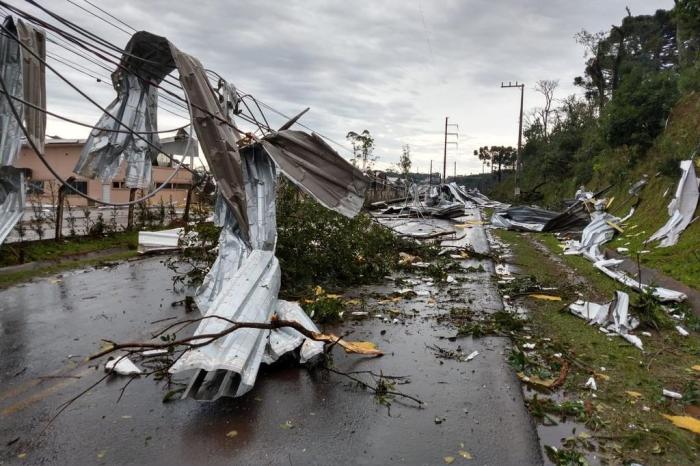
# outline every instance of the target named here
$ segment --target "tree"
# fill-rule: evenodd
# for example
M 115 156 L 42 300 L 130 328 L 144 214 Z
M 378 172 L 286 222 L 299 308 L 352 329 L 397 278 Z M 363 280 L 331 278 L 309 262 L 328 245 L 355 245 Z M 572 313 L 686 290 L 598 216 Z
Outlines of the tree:
M 374 146 L 374 140 L 369 131 L 365 129 L 359 134 L 353 131 L 347 133 L 346 138 L 351 142 L 353 149 L 353 156 L 352 163 L 357 166 L 361 160 L 361 171 L 365 171 L 370 168 L 377 159 L 378 158 L 373 156 Z
M 542 125 L 543 138 L 546 140 L 548 136 L 548 129 L 550 126 L 550 122 L 555 111 L 552 107 L 554 100 L 554 93 L 559 84 L 559 80 L 540 80 L 536 82 L 535 91 L 539 93 L 544 97 L 545 101 L 544 107 L 537 109 L 538 116 Z
M 498 167 L 497 175 L 499 183 L 501 180 L 502 167 L 513 167 L 517 159 L 517 150 L 510 146 L 492 146 L 489 148 L 488 146 L 484 146 L 474 151 L 474 155 L 478 157 L 483 163 L 491 164 L 491 171 L 493 174 L 493 167 L 497 165 Z
M 410 157 L 410 146 L 407 144 L 402 147 L 402 154 L 397 165 L 401 174 L 407 179 L 412 163 Z
M 474 155 L 478 157 L 478 158 L 482 163 L 482 173 L 483 171 L 484 165 L 489 166 L 491 161 L 491 154 L 487 146 L 482 146 L 484 147 L 479 147 L 478 151 L 474 149 Z M 492 165 L 491 166 L 491 170 L 493 170 Z

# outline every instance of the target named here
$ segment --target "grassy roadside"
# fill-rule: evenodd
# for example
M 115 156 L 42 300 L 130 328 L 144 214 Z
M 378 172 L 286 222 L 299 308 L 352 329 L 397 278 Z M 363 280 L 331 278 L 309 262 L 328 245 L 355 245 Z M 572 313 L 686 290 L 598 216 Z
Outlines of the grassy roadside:
M 100 263 L 126 259 L 136 256 L 138 232 L 130 231 L 97 238 L 71 238 L 58 242 L 51 240 L 4 244 L 0 246 L 0 267 L 14 266 L 34 262 L 40 262 L 37 268 L 0 273 L 0 287 L 5 287 L 28 280 L 34 277 L 44 276 L 75 268 L 95 265 Z M 89 255 L 98 254 L 103 251 L 112 251 L 95 257 L 85 257 Z
M 58 242 L 52 240 L 46 240 L 17 243 L 7 243 L 0 245 L 0 267 L 4 267 L 37 261 L 44 261 L 61 260 L 67 257 L 114 248 L 120 248 L 136 250 L 138 243 L 138 231 L 123 231 L 103 237 L 86 237 L 66 238 Z
M 695 331 L 688 337 L 681 337 L 672 327 L 660 330 L 650 329 L 651 337 L 643 336 L 644 353 L 618 337 L 609 337 L 562 309 L 564 303 L 575 300 L 579 291 L 587 300 L 609 301 L 619 285 L 593 269 L 581 258 L 569 256 L 551 256 L 560 251 L 553 237 L 538 234 L 537 239 L 548 248 L 548 252 L 535 246 L 529 235 L 497 229 L 496 236 L 509 245 L 523 274 L 532 275 L 543 285 L 557 287 L 564 301 L 543 301 L 524 298 L 523 304 L 530 312 L 528 341 L 536 344 L 535 354 L 526 353 L 527 358 L 551 359 L 559 353 L 572 362 L 570 371 L 557 397 L 557 402 L 530 400 L 529 406 L 533 415 L 543 417 L 545 413 L 568 414 L 585 423 L 599 447 L 597 454 L 615 464 L 635 461 L 644 464 L 698 464 L 700 451 L 700 436 L 675 426 L 661 415 L 697 415 L 700 411 L 700 373 L 690 368 L 700 363 L 700 338 Z M 676 400 L 662 396 L 662 388 L 682 393 L 684 399 Z M 599 389 L 595 393 L 583 387 L 590 376 L 595 378 Z M 564 269 L 572 271 L 583 280 L 574 287 Z M 568 445 L 581 445 L 581 438 L 568 440 Z
M 4 274 L 0 274 L 0 288 L 4 288 L 36 278 L 46 276 L 73 269 L 88 267 L 111 262 L 129 259 L 138 256 L 137 251 L 128 250 L 102 256 L 95 258 L 81 259 L 77 258 L 64 260 L 50 265 L 43 266 L 37 269 L 13 272 Z

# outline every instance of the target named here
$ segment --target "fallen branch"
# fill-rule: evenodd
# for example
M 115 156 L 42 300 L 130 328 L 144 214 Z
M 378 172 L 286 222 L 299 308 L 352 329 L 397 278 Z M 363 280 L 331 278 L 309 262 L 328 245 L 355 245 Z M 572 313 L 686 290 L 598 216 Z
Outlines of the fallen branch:
M 228 328 L 216 333 L 202 334 L 164 342 L 134 342 L 118 343 L 108 340 L 103 340 L 111 345 L 104 350 L 89 357 L 88 360 L 93 360 L 115 352 L 121 350 L 167 349 L 184 346 L 191 350 L 207 345 L 236 331 L 243 328 L 248 328 L 268 330 L 283 328 L 292 328 L 308 338 L 313 340 L 340 344 L 346 351 L 364 354 L 379 355 L 384 354 L 375 348 L 355 342 L 348 342 L 335 335 L 328 335 L 311 331 L 296 321 L 289 321 L 273 318 L 269 323 L 259 322 L 237 322 L 230 319 L 215 315 L 181 321 L 170 325 L 163 330 L 155 334 L 154 338 L 162 335 L 170 329 L 180 326 L 177 331 L 181 331 L 188 326 L 211 318 L 223 320 L 231 324 Z

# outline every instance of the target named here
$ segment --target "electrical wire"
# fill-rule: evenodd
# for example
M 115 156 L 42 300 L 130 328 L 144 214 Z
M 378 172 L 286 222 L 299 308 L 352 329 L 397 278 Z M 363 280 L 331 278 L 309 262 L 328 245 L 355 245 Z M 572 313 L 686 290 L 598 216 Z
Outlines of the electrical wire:
M 71 0 L 65 0 L 69 3 L 84 11 L 93 16 L 105 22 L 106 23 L 111 25 L 122 32 L 130 36 L 132 33 L 120 27 L 115 25 L 96 14 Z
M 262 116 L 265 121 L 265 126 L 268 131 L 273 131 L 260 107 L 260 104 L 269 110 L 289 120 L 290 117 L 275 109 L 271 106 L 248 94 L 239 94 L 239 98 L 243 99 L 244 97 L 249 96 L 253 99 Z M 317 134 L 324 139 L 345 150 L 350 154 L 354 154 L 352 150 L 343 144 L 338 142 L 327 136 L 301 123 L 297 122 L 298 125 Z M 91 3 L 87 0 L 84 1 L 115 20 L 134 31 L 137 31 L 137 29 L 113 15 Z M 243 117 L 244 121 L 254 124 L 262 131 L 264 126 L 258 122 L 248 107 L 251 117 L 247 118 Z M 219 74 L 208 69 L 207 72 L 213 74 L 219 79 L 223 79 Z M 100 18 L 115 27 L 118 27 L 103 18 Z M 432 60 L 432 48 L 429 43 L 431 55 Z M 25 0 L 32 4 L 33 2 L 29 0 Z M 423 17 L 424 28 L 425 26 L 425 21 Z M 244 101 L 244 105 L 247 107 Z M 241 117 L 240 113 L 238 116 Z M 66 0 L 72 2 L 71 0 Z M 422 7 L 421 14 L 422 16 Z
M 137 32 L 137 30 L 128 24 L 99 7 L 88 0 L 82 0 L 86 3 L 87 3 L 101 12 L 125 26 L 133 31 L 133 32 Z
M 57 180 L 64 186 L 68 188 L 81 197 L 101 205 L 116 207 L 124 207 L 140 203 L 154 196 L 172 181 L 181 167 L 188 168 L 174 159 L 171 159 L 179 165 L 173 172 L 161 185 L 147 195 L 135 200 L 124 203 L 113 203 L 100 200 L 83 193 L 76 188 L 61 177 L 49 163 L 45 156 L 38 148 L 29 133 L 22 120 L 22 118 L 11 99 L 6 86 L 4 78 L 0 74 L 0 86 L 14 116 L 27 141 L 41 161 Z M 187 151 L 189 151 L 191 140 L 189 138 L 188 143 Z M 193 174 L 196 172 L 190 170 Z
M 0 29 L 4 31 L 6 35 L 15 41 L 22 48 L 40 62 L 62 80 L 87 100 L 111 118 L 117 123 L 127 129 L 132 135 L 137 137 L 143 141 L 152 148 L 162 153 L 159 147 L 155 146 L 152 142 L 148 140 L 141 135 L 137 133 L 131 128 L 109 112 L 103 107 L 74 84 L 49 64 L 45 60 L 23 43 L 8 30 L 4 25 L 0 25 Z M 168 156 L 172 161 L 182 165 L 180 162 L 176 161 L 172 155 L 165 153 L 163 154 Z M 187 167 L 184 167 L 194 174 L 196 173 Z M 189 120 L 192 121 L 192 116 Z M 9 97 L 6 98 L 10 101 Z
M 19 97 L 10 95 L 11 99 L 18 101 L 24 105 L 51 116 L 75 125 L 86 127 L 94 130 L 117 133 L 151 134 L 161 134 L 175 132 L 188 127 L 191 126 L 191 123 L 175 128 L 165 130 L 149 131 L 138 131 L 104 128 L 75 120 L 65 116 L 47 110 L 39 106 L 33 104 Z

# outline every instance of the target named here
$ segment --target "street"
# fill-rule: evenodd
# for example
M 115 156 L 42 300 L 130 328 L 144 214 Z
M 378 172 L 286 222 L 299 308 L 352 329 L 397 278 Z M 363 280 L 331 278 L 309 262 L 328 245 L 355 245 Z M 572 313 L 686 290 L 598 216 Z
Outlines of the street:
M 344 297 L 365 297 L 371 317 L 325 328 L 338 334 L 351 329 L 349 339 L 374 341 L 386 353 L 378 359 L 346 354 L 334 347 L 335 368 L 344 371 L 371 371 L 393 376 L 407 376 L 410 383 L 396 385 L 395 389 L 425 401 L 424 409 L 396 397 L 389 408 L 377 402 L 372 394 L 343 377 L 293 366 L 262 369 L 253 390 L 241 398 L 202 403 L 190 399 L 162 403 L 166 389 L 154 380 L 139 377 L 120 394 L 128 378 L 115 376 L 91 389 L 46 427 L 59 406 L 103 377 L 103 360 L 98 367 L 84 359 L 99 349 L 101 337 L 118 341 L 148 339 L 150 332 L 168 323 L 150 323 L 170 317 L 185 318 L 184 308 L 170 304 L 183 298 L 172 291 L 169 271 L 155 257 L 95 270 L 70 272 L 0 291 L 0 355 L 0 461 L 4 464 L 382 464 L 442 464 L 451 460 L 465 462 L 465 453 L 474 458 L 474 464 L 540 464 L 542 460 L 534 426 L 524 406 L 519 382 L 507 362 L 508 339 L 497 337 L 447 339 L 456 331 L 435 319 L 455 306 L 465 306 L 491 313 L 503 307 L 492 281 L 493 266 L 488 260 L 463 260 L 455 282 L 438 287 L 419 279 L 413 290 L 430 292 L 430 296 L 407 297 L 387 305 L 378 302 L 397 289 L 393 282 L 349 290 Z M 429 345 L 454 351 L 459 346 L 464 353 L 480 352 L 472 361 L 437 358 Z M 484 247 L 483 226 L 467 228 L 467 239 Z

